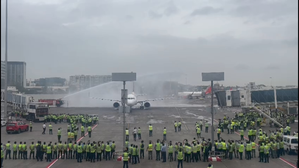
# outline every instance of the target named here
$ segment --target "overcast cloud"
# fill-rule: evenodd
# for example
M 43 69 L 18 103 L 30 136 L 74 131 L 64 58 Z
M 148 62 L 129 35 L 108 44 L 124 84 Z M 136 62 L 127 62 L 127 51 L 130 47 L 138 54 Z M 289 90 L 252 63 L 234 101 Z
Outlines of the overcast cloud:
M 134 71 L 141 75 L 151 73 L 175 71 L 187 74 L 187 82 L 194 85 L 207 84 L 206 82 L 201 82 L 201 73 L 212 71 L 225 71 L 225 85 L 242 85 L 252 81 L 269 85 L 272 76 L 272 83 L 277 85 L 298 84 L 298 0 L 219 0 L 215 1 L 205 0 L 175 0 L 171 1 L 137 0 L 51 0 L 47 1 L 33 0 L 9 0 L 8 9 L 8 56 L 10 61 L 25 61 L 27 65 L 27 79 L 33 79 L 43 77 L 64 77 L 68 79 L 70 75 L 88 74 L 93 75 L 101 75 L 124 71 Z M 1 59 L 4 59 L 5 45 L 4 41 L 5 23 L 5 1 L 1 0 Z

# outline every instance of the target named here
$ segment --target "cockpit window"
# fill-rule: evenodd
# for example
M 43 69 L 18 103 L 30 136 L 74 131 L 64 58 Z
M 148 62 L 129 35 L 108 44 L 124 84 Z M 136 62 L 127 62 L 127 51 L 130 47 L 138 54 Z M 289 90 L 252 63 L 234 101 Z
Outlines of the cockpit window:
M 130 97 L 127 98 L 130 100 L 134 100 L 136 98 Z

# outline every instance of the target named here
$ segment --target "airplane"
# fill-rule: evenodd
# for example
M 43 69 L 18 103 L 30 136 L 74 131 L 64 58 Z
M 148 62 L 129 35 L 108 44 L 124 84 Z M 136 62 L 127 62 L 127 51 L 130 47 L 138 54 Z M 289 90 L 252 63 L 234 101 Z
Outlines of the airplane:
M 204 95 L 207 95 L 211 93 L 211 86 L 209 86 L 206 90 L 202 92 L 203 91 L 195 92 L 178 92 L 178 96 L 181 97 L 188 99 L 192 99 L 194 98 L 198 99 L 204 97 L 206 96 Z
M 171 99 L 174 97 L 165 98 L 161 98 L 151 99 L 143 100 L 139 101 L 137 100 L 138 96 L 144 96 L 144 94 L 139 94 L 139 95 L 134 93 L 134 82 L 133 85 L 133 91 L 132 93 L 127 95 L 127 100 L 126 105 L 130 107 L 132 110 L 132 107 L 137 105 L 140 104 L 140 109 L 142 110 L 149 109 L 151 106 L 152 105 L 148 102 L 151 101 L 157 101 L 162 100 Z M 109 99 L 94 97 L 89 97 L 92 99 L 97 99 L 110 101 L 114 101 L 113 106 L 116 109 L 118 109 L 120 106 L 122 102 L 121 100 L 117 100 Z

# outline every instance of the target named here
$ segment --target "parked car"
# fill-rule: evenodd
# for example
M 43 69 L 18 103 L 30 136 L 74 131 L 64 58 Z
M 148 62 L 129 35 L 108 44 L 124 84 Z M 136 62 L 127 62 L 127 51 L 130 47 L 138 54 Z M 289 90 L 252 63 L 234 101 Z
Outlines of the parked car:
M 7 122 L 6 119 L 2 118 L 1 119 L 1 127 L 6 125 Z
M 284 148 L 284 149 L 288 155 L 289 154 L 296 153 L 296 149 L 298 149 L 298 137 L 294 136 L 283 136 Z
M 22 121 L 11 121 L 7 123 L 6 126 L 6 131 L 9 135 L 9 133 L 13 133 L 15 132 L 20 133 L 26 131 L 30 130 L 29 129 L 29 125 L 25 123 Z

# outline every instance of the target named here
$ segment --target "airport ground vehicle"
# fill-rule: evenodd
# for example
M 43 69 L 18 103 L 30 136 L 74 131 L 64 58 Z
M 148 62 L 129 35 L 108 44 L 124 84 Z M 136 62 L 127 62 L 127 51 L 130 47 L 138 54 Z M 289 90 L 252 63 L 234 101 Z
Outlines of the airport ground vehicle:
M 285 150 L 287 154 L 291 154 L 296 152 L 296 149 L 298 149 L 298 137 L 294 136 L 283 136 L 284 147 L 284 151 Z
M 7 122 L 6 119 L 2 118 L 1 119 L 1 127 L 6 125 Z
M 30 102 L 32 103 L 28 103 L 27 108 L 27 112 L 28 114 L 26 118 L 27 120 L 37 122 L 41 122 L 45 120 L 45 118 L 43 118 L 49 114 L 49 108 L 48 103 L 42 102 Z
M 44 102 L 48 104 L 49 106 L 53 106 L 56 105 L 54 106 L 59 107 L 64 104 L 64 101 L 60 99 L 39 99 L 38 102 Z
M 9 121 L 6 125 L 6 131 L 9 135 L 9 133 L 13 133 L 15 132 L 20 133 L 24 131 L 28 131 L 29 129 L 29 125 L 25 123 L 22 121 Z

